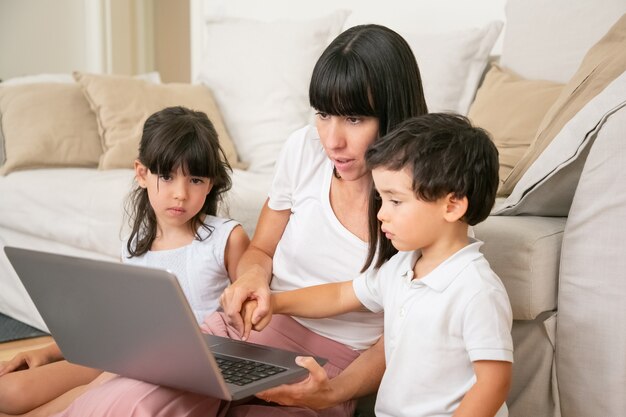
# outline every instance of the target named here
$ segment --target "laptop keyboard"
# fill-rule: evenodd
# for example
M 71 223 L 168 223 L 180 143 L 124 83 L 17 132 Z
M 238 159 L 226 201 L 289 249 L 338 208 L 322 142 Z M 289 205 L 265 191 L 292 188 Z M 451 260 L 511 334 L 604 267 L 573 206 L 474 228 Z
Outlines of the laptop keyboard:
M 284 368 L 250 360 L 245 360 L 234 358 L 226 358 L 222 356 L 215 358 L 218 365 L 226 382 L 241 386 L 245 385 L 264 378 L 286 371 Z

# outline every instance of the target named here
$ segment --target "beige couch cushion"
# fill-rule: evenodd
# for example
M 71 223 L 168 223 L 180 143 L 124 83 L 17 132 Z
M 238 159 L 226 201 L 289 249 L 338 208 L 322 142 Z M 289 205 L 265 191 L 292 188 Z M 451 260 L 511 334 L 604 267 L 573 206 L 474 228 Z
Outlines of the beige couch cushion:
M 473 227 L 475 236 L 484 242 L 481 250 L 493 269 L 504 283 L 511 302 L 514 320 L 533 320 L 543 312 L 555 310 L 557 306 L 556 300 L 561 242 L 566 219 L 561 217 L 511 216 L 489 216 L 487 220 Z
M 99 169 L 131 168 L 135 159 L 145 119 L 153 113 L 166 107 L 180 105 L 206 113 L 213 123 L 219 136 L 219 140 L 227 159 L 233 167 L 243 168 L 239 162 L 235 148 L 227 132 L 220 113 L 209 89 L 203 85 L 180 84 L 154 84 L 146 81 L 123 76 L 86 74 L 75 71 L 74 76 L 77 82 L 82 86 L 84 94 L 96 115 L 104 153 L 100 159 Z
M 493 64 L 486 75 L 484 80 L 469 111 L 468 116 L 474 124 L 487 130 L 490 134 L 499 151 L 500 169 L 499 174 L 501 182 L 508 175 L 524 154 L 535 136 L 540 123 L 548 110 L 555 102 L 563 88 L 563 84 L 548 81 L 526 80 L 507 69 Z
M 563 89 L 562 93 L 548 112 L 540 125 L 536 138 L 527 151 L 502 184 L 499 191 L 501 195 L 507 195 L 511 193 L 518 181 L 563 128 L 585 105 L 608 85 L 626 70 L 626 13 L 617 21 L 604 37 L 589 50 L 576 73 Z
M 6 160 L 0 171 L 1 175 L 17 170 L 47 167 L 95 167 L 102 152 L 102 148 L 98 134 L 96 119 L 83 95 L 79 86 L 75 84 L 49 83 L 0 86 L 0 102 L 1 126 Z

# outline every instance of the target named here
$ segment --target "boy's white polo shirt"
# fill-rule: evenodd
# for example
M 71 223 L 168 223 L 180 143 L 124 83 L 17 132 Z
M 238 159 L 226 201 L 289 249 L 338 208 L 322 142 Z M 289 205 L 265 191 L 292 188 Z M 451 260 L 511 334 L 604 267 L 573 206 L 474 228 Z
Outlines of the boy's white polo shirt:
M 509 300 L 503 285 L 479 250 L 481 242 L 470 238 L 470 244 L 459 251 L 426 276 L 418 280 L 413 280 L 413 268 L 420 255 L 419 251 L 398 253 L 379 269 L 367 272 L 353 281 L 355 293 L 363 305 L 375 313 L 384 309 L 386 370 L 378 394 L 376 405 L 376 416 L 451 416 L 465 394 L 476 381 L 471 361 L 486 360 L 513 361 L 513 346 L 511 337 L 512 313 Z M 505 404 L 496 416 L 509 415 Z

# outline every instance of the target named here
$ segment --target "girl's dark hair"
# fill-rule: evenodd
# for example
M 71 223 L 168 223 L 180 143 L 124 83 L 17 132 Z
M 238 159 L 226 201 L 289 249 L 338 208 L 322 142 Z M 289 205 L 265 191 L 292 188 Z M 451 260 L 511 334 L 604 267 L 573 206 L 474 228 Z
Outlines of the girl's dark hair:
M 190 227 L 196 239 L 202 240 L 198 233 L 200 226 L 211 232 L 202 220 L 206 214 L 215 215 L 224 193 L 232 187 L 230 175 L 232 170 L 219 143 L 215 128 L 205 113 L 178 106 L 166 108 L 151 115 L 145 122 L 139 148 L 138 160 L 155 175 L 168 175 L 180 167 L 186 175 L 210 178 L 213 186 L 206 198 L 202 209 L 190 220 Z M 157 230 L 157 222 L 155 213 L 149 201 L 147 190 L 137 186 L 128 197 L 126 210 L 132 230 L 126 246 L 131 257 L 144 255 L 149 250 L 156 236 Z
M 335 38 L 322 54 L 314 68 L 309 89 L 309 104 L 316 110 L 333 115 L 377 117 L 379 123 L 379 137 L 384 136 L 405 119 L 427 113 L 427 106 L 425 101 L 420 73 L 415 57 L 406 41 L 399 34 L 384 26 L 371 24 L 356 26 L 348 29 Z M 385 250 L 386 245 L 393 249 L 390 242 L 381 235 L 376 215 L 381 205 L 372 187 L 369 198 L 368 210 L 369 226 L 369 250 L 363 269 L 367 269 L 372 263 L 377 250 Z
M 454 114 L 432 113 L 404 121 L 395 130 L 371 145 L 366 152 L 366 162 L 369 169 L 380 167 L 395 171 L 408 168 L 413 176 L 413 189 L 417 198 L 431 202 L 452 193 L 458 198 L 467 197 L 468 207 L 462 221 L 473 226 L 487 218 L 494 204 L 499 181 L 499 168 L 498 151 L 487 132 L 480 128 L 474 127 L 466 117 Z M 379 267 L 398 251 L 390 244 L 379 251 L 375 266 Z

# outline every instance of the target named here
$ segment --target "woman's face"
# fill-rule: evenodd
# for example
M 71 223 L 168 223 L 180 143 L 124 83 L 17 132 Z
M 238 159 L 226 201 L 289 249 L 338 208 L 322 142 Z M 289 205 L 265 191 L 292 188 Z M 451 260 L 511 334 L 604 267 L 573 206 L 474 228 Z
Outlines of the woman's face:
M 369 173 L 366 167 L 364 155 L 367 148 L 378 136 L 379 128 L 379 121 L 376 117 L 352 116 L 339 116 L 316 112 L 316 125 L 322 144 L 327 155 L 334 165 L 337 173 L 343 180 L 356 180 Z

